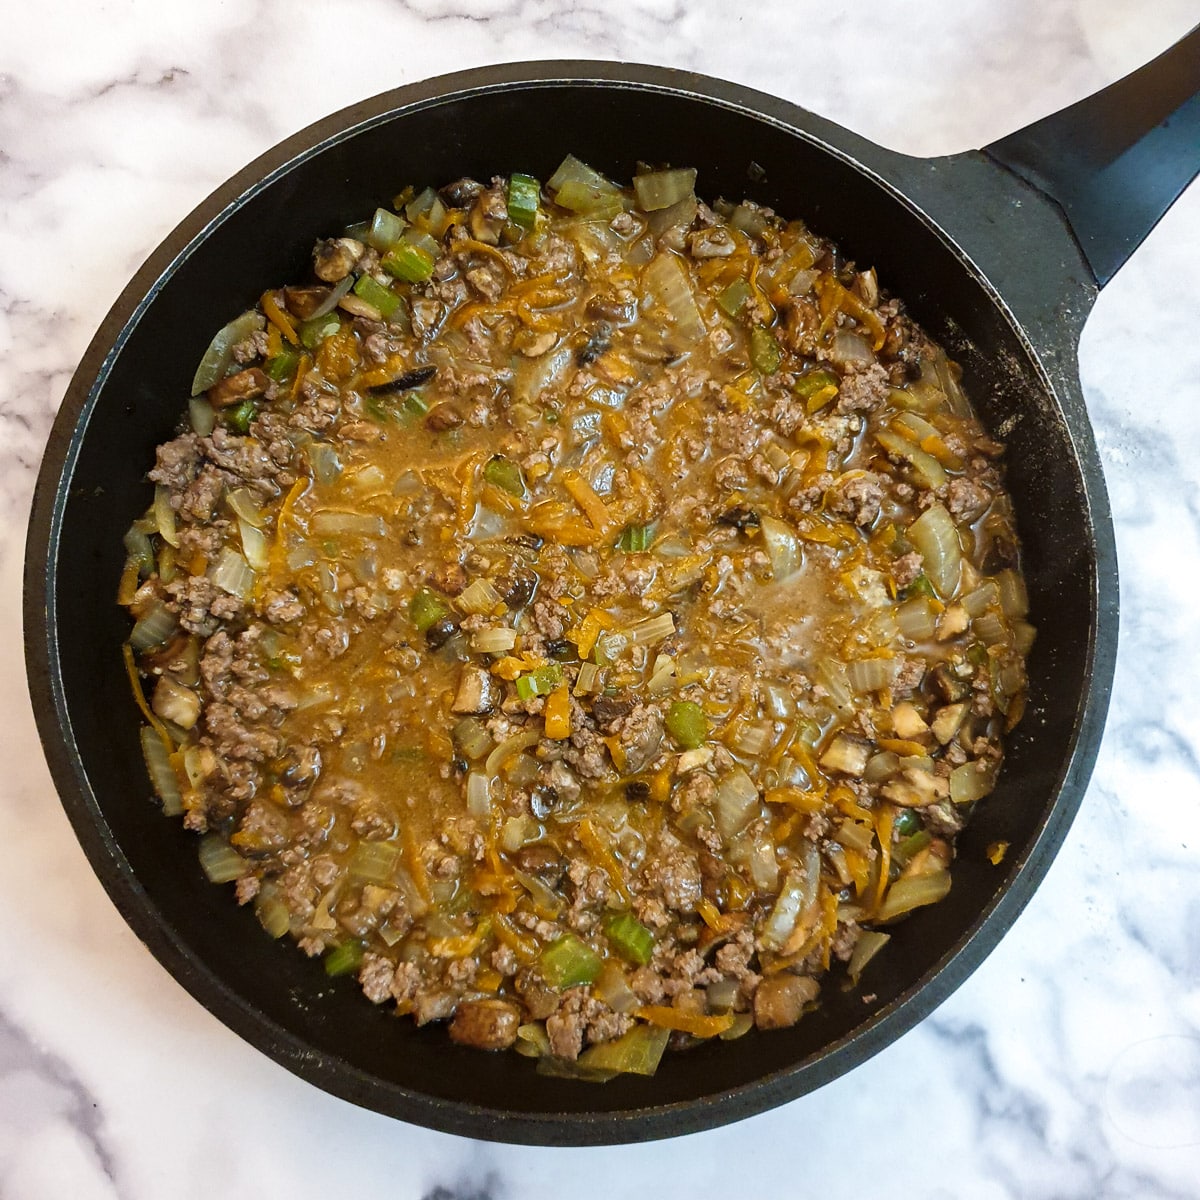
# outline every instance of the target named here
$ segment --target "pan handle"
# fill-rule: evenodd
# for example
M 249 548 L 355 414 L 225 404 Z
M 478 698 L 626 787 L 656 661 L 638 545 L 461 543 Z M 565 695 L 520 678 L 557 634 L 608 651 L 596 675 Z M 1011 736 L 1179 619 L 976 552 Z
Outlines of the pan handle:
M 1100 92 L 985 147 L 983 152 L 1047 195 L 1061 207 L 1099 287 L 1107 284 L 1200 170 L 1200 29 L 1199 25 L 1156 59 Z

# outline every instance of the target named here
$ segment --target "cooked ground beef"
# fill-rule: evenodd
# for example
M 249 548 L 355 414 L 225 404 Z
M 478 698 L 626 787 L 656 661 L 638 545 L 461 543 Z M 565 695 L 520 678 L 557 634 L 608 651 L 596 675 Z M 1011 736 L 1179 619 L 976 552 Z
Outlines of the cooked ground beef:
M 404 239 L 332 237 L 316 241 L 312 281 L 273 292 L 216 344 L 232 346 L 190 408 L 195 427 L 157 448 L 154 507 L 131 528 L 121 595 L 137 622 L 130 640 L 163 737 L 176 742 L 185 825 L 204 833 L 204 868 L 334 974 L 355 973 L 368 1000 L 448 1027 L 453 1041 L 483 1049 L 524 1048 L 589 1073 L 660 1055 L 668 1042 L 795 1023 L 816 1000 L 825 964 L 850 959 L 862 929 L 901 915 L 912 892 L 887 884 L 922 876 L 924 896 L 943 889 L 967 807 L 992 789 L 1004 734 L 1023 709 L 1023 653 L 1032 638 L 997 445 L 962 407 L 957 370 L 874 283 L 803 227 L 754 204 L 654 208 L 570 160 L 553 194 L 520 180 L 463 181 L 413 198 Z

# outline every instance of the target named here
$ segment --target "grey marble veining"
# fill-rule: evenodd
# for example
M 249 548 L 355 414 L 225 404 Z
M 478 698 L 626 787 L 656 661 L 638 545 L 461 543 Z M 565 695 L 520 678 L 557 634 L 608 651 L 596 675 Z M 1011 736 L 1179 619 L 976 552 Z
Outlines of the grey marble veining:
M 544 0 L 356 0 L 306 7 L 269 0 L 229 6 L 57 1 L 6 10 L 0 62 L 0 622 L 10 651 L 0 659 L 0 902 L 0 1199 L 319 1197 L 357 1191 L 405 1200 L 522 1200 L 568 1194 L 618 1200 L 699 1193 L 775 1196 L 828 1194 L 995 1198 L 1200 1196 L 1200 690 L 1200 337 L 1200 190 L 1194 185 L 1099 299 L 1081 340 L 1081 374 L 1111 492 L 1122 572 L 1122 629 L 1113 706 L 1093 783 L 1062 852 L 1028 909 L 982 968 L 928 1020 L 864 1066 L 814 1095 L 738 1125 L 664 1143 L 613 1150 L 538 1150 L 479 1144 L 399 1124 L 323 1095 L 248 1048 L 186 996 L 125 927 L 85 864 L 40 758 L 20 660 L 20 559 L 36 464 L 67 380 L 108 307 L 147 252 L 214 186 L 281 137 L 353 100 L 435 73 L 499 60 L 602 56 L 688 67 L 777 93 L 905 153 L 936 154 L 982 144 L 1096 89 L 1149 58 L 1200 18 L 1195 0 L 1136 6 L 1113 0 L 943 0 L 887 6 L 644 1 L 621 5 Z

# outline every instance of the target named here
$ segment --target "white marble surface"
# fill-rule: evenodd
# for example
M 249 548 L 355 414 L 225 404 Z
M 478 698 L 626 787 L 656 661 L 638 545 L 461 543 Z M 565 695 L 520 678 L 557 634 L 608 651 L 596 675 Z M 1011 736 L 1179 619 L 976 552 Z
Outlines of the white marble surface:
M 624 5 L 562 0 L 345 0 L 326 4 L 45 0 L 4 6 L 0 70 L 0 628 L 9 649 L 0 666 L 0 1193 L 3 1200 L 386 1195 L 395 1200 L 514 1200 L 539 1197 L 828 1194 L 942 1197 L 1171 1197 L 1200 1195 L 1200 687 L 1195 666 L 1200 635 L 1200 306 L 1200 188 L 1194 186 L 1101 297 L 1082 339 L 1081 372 L 1111 489 L 1122 567 L 1123 619 L 1115 699 L 1093 783 L 1065 847 L 1029 908 L 985 966 L 926 1022 L 872 1061 L 821 1092 L 736 1126 L 671 1142 L 617 1150 L 533 1150 L 485 1145 L 405 1126 L 333 1099 L 288 1074 L 229 1033 L 175 984 L 125 927 L 89 870 L 61 811 L 39 752 L 19 655 L 21 554 L 34 473 L 53 414 L 87 340 L 129 275 L 164 234 L 220 181 L 275 141 L 328 112 L 398 83 L 463 66 L 534 57 L 609 57 L 686 66 L 779 93 L 891 147 L 926 155 L 979 145 L 1098 88 L 1156 53 L 1200 18 L 1197 0 L 1135 5 L 1118 0 L 939 0 L 890 4 L 644 0 Z

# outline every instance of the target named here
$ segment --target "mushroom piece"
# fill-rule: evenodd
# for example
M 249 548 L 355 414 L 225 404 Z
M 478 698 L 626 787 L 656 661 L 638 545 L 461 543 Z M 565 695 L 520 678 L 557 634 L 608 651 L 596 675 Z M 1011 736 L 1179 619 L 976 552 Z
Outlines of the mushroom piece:
M 491 712 L 499 701 L 500 695 L 500 688 L 489 672 L 479 667 L 467 665 L 463 667 L 457 692 L 451 708 L 452 712 L 459 715 L 479 715 Z
M 214 408 L 223 408 L 235 406 L 247 400 L 258 399 L 268 394 L 272 388 L 272 381 L 261 368 L 254 367 L 236 373 L 220 381 L 208 389 L 207 398 Z
M 313 251 L 314 263 L 314 272 L 317 277 L 327 283 L 337 283 L 349 275 L 364 251 L 364 244 L 352 238 L 343 237 L 319 240 Z
M 459 1044 L 485 1050 L 500 1050 L 511 1046 L 515 1040 L 520 1022 L 520 1013 L 515 1005 L 499 999 L 482 999 L 467 1001 L 459 1004 L 449 1028 L 450 1039 Z
M 201 704 L 199 696 L 193 691 L 179 683 L 169 675 L 163 675 L 159 680 L 154 692 L 152 703 L 153 711 L 165 720 L 169 720 L 183 729 L 189 730 L 195 726 L 200 714 Z

